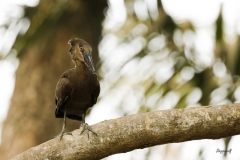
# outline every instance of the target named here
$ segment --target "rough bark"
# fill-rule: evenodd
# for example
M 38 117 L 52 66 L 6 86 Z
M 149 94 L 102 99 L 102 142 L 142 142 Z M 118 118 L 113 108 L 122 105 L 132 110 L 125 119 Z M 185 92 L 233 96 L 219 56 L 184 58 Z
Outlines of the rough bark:
M 11 160 L 42 159 L 51 159 L 80 160 L 88 159 L 86 160 L 100 159 L 113 154 L 127 152 L 133 150 L 162 144 L 204 139 L 216 139 L 236 135 L 240 133 L 240 104 L 232 104 L 228 105 L 212 106 L 194 108 L 165 110 L 133 115 L 127 116 L 120 118 L 101 122 L 92 126 L 92 127 L 98 134 L 98 138 L 91 133 L 88 141 L 86 133 L 80 135 L 81 130 L 79 129 L 72 132 L 73 136 L 67 135 L 64 136 L 61 142 L 58 137 L 32 148 L 13 158 Z
M 57 82 L 62 73 L 67 70 L 74 67 L 68 52 L 70 47 L 67 43 L 69 39 L 78 37 L 87 41 L 93 47 L 93 56 L 95 64 L 96 65 L 98 55 L 97 50 L 101 35 L 101 26 L 104 16 L 103 11 L 107 4 L 105 0 L 97 1 L 56 1 L 56 3 L 42 0 L 36 9 L 32 8 L 35 12 L 31 21 L 32 23 L 25 37 L 30 37 L 30 40 L 26 40 L 25 48 L 20 57 L 20 65 L 16 72 L 16 79 L 15 88 L 7 117 L 3 125 L 2 134 L 2 141 L 0 149 L 0 159 L 4 160 L 14 156 L 30 148 L 46 141 L 60 133 L 63 119 L 56 119 L 54 115 L 55 109 L 54 93 Z M 68 121 L 67 131 L 79 128 L 81 122 L 75 121 Z M 58 13 L 56 9 L 60 10 L 59 17 L 55 18 L 52 14 Z M 61 2 L 66 2 L 65 7 L 60 7 L 57 5 Z M 36 22 L 39 28 L 35 27 Z

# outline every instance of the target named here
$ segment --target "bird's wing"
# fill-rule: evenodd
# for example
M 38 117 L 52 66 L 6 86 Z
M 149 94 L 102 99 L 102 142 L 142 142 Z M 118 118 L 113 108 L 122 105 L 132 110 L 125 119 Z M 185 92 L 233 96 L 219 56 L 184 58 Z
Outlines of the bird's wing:
M 97 81 L 97 77 L 94 85 L 95 86 L 92 94 L 92 105 L 96 104 L 98 96 L 99 96 L 100 90 L 100 85 L 98 79 Z
M 58 112 L 58 110 L 62 107 L 64 103 L 68 98 L 71 94 L 71 87 L 69 82 L 68 75 L 69 72 L 68 71 L 64 73 L 63 74 L 59 80 L 58 83 L 56 87 L 55 98 L 56 108 L 56 112 Z

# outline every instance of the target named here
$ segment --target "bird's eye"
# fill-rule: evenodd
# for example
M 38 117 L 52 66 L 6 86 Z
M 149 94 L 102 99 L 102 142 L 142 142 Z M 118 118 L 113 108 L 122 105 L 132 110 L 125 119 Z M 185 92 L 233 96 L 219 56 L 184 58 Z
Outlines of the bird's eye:
M 62 78 L 68 78 L 67 75 L 63 75 Z
M 80 50 L 83 51 L 83 47 L 80 47 Z

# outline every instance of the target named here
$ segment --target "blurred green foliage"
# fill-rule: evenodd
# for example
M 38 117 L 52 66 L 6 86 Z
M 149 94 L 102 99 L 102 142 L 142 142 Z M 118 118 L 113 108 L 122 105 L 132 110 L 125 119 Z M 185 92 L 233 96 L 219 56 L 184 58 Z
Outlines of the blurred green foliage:
M 233 103 L 240 100 L 235 91 L 239 84 L 239 66 L 240 62 L 239 57 L 239 39 L 235 42 L 237 49 L 231 49 L 231 45 L 225 41 L 224 22 L 222 16 L 222 10 L 220 9 L 219 15 L 215 22 L 215 39 L 211 39 L 215 45 L 213 51 L 209 55 L 210 63 L 206 62 L 200 57 L 205 53 L 200 53 L 196 47 L 195 37 L 199 28 L 194 26 L 190 21 L 185 22 L 181 24 L 175 22 L 171 16 L 166 14 L 160 0 L 158 3 L 157 19 L 153 19 L 150 13 L 151 11 L 148 7 L 148 18 L 144 20 L 138 16 L 134 7 L 136 1 L 130 0 L 126 0 L 125 4 L 128 14 L 125 22 L 116 32 L 116 28 L 112 29 L 103 28 L 103 33 L 105 37 L 109 36 L 113 38 L 109 40 L 117 39 L 116 48 L 109 51 L 110 58 L 102 57 L 102 67 L 99 71 L 104 81 L 108 81 L 108 92 L 117 90 L 123 94 L 119 98 L 122 115 L 145 112 L 161 109 L 181 108 L 203 106 L 217 104 L 224 104 Z M 110 65 L 109 62 L 115 54 L 123 54 L 127 52 L 124 47 L 128 48 L 130 44 L 139 49 L 135 53 L 134 49 L 127 54 L 123 59 L 121 63 L 117 65 Z M 228 140 L 224 141 L 227 147 L 231 138 L 227 138 Z M 132 89 L 121 89 L 127 86 Z M 102 97 L 111 95 L 105 93 Z M 122 49 L 115 49 L 120 46 Z M 105 49 L 101 52 L 107 52 Z M 125 98 L 128 96 L 133 98 Z

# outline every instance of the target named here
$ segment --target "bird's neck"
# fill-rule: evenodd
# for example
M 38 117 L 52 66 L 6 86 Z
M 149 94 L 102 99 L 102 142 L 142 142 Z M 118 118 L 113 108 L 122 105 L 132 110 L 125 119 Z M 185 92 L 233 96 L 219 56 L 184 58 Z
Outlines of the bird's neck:
M 86 65 L 85 62 L 81 61 L 77 61 L 73 62 L 75 63 L 75 69 L 78 69 L 76 70 L 82 71 L 86 69 Z
M 84 62 L 78 59 L 76 59 L 75 61 L 74 59 L 75 68 L 82 68 L 84 64 Z
M 85 71 L 93 73 L 84 61 L 79 60 L 75 60 L 74 62 L 75 64 L 75 69 L 79 72 L 80 70 L 81 74 L 83 72 L 87 72 Z

